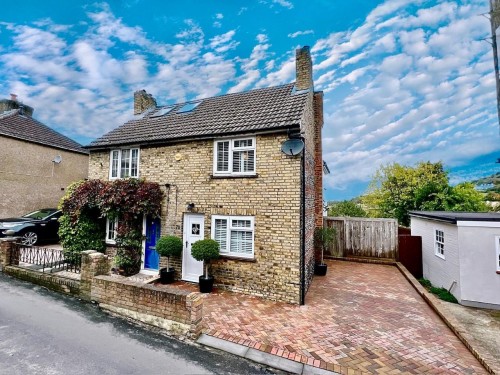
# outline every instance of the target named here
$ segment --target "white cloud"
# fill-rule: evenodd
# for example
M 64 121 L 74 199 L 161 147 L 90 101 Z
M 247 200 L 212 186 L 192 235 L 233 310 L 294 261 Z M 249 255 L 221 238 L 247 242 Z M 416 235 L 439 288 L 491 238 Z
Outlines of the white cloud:
M 297 31 L 293 33 L 289 33 L 288 36 L 290 38 L 297 38 L 295 37 L 311 34 L 315 33 L 314 32 L 313 30 L 306 30 L 302 31 Z
M 293 8 L 293 3 L 291 1 L 285 0 L 272 0 L 272 3 L 277 4 L 281 6 L 286 8 L 291 9 Z

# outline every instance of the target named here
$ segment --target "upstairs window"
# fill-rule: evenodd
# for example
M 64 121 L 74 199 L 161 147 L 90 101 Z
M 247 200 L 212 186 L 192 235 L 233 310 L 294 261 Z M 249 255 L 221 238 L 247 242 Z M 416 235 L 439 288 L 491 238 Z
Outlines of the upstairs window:
M 130 177 L 137 178 L 139 177 L 139 148 L 131 148 L 129 149 L 122 149 L 112 150 L 110 154 L 110 169 L 109 178 L 112 179 L 126 178 Z
M 441 230 L 436 229 L 435 232 L 435 254 L 439 257 L 443 258 L 444 260 L 444 232 Z
M 236 139 L 218 140 L 214 142 L 214 175 L 255 175 L 255 146 L 256 148 L 255 137 L 250 137 L 246 138 Z
M 254 217 L 232 216 L 224 216 L 212 215 L 212 238 L 220 244 L 220 254 L 225 255 L 248 258 L 254 258 Z

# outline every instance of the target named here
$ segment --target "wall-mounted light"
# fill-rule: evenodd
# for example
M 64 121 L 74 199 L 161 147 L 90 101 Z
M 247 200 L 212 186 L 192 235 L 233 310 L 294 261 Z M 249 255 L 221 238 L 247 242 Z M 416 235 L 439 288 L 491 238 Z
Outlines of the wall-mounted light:
M 186 208 L 187 208 L 188 211 L 192 211 L 195 207 L 195 204 L 193 203 L 188 203 Z

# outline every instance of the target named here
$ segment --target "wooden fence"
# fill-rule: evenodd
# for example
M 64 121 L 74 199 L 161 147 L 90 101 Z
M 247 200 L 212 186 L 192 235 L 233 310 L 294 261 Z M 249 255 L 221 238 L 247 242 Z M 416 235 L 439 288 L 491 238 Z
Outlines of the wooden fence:
M 393 219 L 369 218 L 331 217 L 324 217 L 324 227 L 333 227 L 336 231 L 336 241 L 330 249 L 330 255 L 338 257 L 346 257 L 353 256 L 375 258 L 383 258 L 396 259 L 398 248 L 398 225 L 397 220 Z

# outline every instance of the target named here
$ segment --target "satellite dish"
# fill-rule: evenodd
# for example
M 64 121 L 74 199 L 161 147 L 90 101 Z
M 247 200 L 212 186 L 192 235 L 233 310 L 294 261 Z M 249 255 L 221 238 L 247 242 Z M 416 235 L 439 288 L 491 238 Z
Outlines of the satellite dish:
M 60 155 L 56 155 L 58 156 L 54 156 L 56 157 L 52 160 L 53 162 L 58 164 L 61 163 L 62 159 L 62 156 Z
M 284 154 L 291 156 L 294 156 L 299 154 L 303 151 L 304 147 L 304 141 L 301 139 L 288 139 L 282 143 L 281 150 Z

